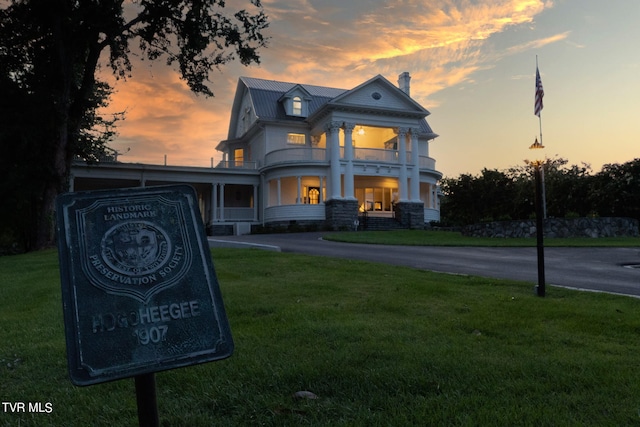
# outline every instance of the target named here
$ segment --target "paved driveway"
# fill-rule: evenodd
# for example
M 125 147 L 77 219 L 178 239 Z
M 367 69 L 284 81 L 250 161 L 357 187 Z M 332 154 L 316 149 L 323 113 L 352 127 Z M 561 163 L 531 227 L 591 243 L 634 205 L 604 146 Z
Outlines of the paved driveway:
M 373 261 L 433 271 L 517 280 L 537 283 L 536 248 L 487 248 L 372 245 L 330 242 L 321 239 L 323 233 L 292 233 L 220 237 L 210 240 L 211 247 L 222 247 L 230 245 L 260 245 L 264 248 L 322 256 Z M 624 265 L 640 264 L 640 248 L 545 248 L 545 272 L 547 284 L 589 290 L 610 292 L 640 297 L 640 268 L 631 268 Z

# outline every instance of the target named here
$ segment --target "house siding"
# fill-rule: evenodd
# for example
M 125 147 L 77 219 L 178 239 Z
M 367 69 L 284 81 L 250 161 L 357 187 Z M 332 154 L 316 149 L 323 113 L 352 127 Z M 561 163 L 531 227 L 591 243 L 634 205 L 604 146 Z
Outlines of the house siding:
M 365 106 L 395 110 L 407 110 L 407 103 L 400 99 L 398 99 L 397 93 L 393 94 L 388 88 L 381 85 L 372 84 L 345 97 L 341 100 L 343 103 L 352 105 Z M 377 100 L 372 97 L 372 94 L 377 92 L 382 96 Z

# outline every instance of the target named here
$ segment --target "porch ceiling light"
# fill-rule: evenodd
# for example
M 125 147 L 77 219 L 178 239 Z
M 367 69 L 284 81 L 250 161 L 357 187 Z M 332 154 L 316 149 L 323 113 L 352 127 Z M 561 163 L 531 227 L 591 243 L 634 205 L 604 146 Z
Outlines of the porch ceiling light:
M 365 134 L 365 131 L 362 125 L 360 125 L 358 131 L 357 130 L 358 135 L 362 136 L 363 135 Z

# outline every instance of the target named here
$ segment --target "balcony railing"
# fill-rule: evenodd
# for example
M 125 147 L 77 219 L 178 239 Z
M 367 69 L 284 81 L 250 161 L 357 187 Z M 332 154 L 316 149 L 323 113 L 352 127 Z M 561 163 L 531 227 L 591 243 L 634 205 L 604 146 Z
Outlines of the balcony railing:
M 419 161 L 419 168 L 422 169 L 426 169 L 435 170 L 435 159 L 425 156 L 420 156 Z
M 326 150 L 322 148 L 297 147 L 295 148 L 289 148 L 272 151 L 265 156 L 265 166 L 281 163 L 293 163 L 306 162 L 329 163 L 326 154 Z M 366 148 L 354 148 L 353 160 L 375 163 L 382 163 L 399 164 L 399 159 L 398 152 L 393 150 Z M 419 161 L 419 165 L 421 169 L 435 169 L 435 159 L 425 156 L 420 156 Z M 412 153 L 407 151 L 407 164 L 412 166 Z M 344 161 L 344 147 L 340 147 L 340 158 Z
M 220 161 L 216 167 L 218 168 L 233 169 L 244 169 L 255 170 L 258 166 L 257 162 L 253 161 Z
M 376 149 L 366 148 L 354 148 L 354 160 L 361 160 L 374 162 L 379 163 L 398 163 L 398 155 L 397 151 L 393 150 Z
M 265 165 L 271 165 L 279 163 L 300 162 L 326 162 L 326 150 L 319 148 L 298 147 L 294 148 L 289 148 L 277 150 L 267 153 L 265 157 Z
M 354 148 L 354 160 L 361 160 L 376 163 L 386 163 L 399 164 L 399 159 L 398 152 L 394 150 L 374 149 L 366 148 Z M 435 170 L 435 159 L 425 156 L 419 156 L 419 165 L 420 169 L 428 169 Z M 412 152 L 408 151 L 407 154 L 407 164 L 412 166 Z

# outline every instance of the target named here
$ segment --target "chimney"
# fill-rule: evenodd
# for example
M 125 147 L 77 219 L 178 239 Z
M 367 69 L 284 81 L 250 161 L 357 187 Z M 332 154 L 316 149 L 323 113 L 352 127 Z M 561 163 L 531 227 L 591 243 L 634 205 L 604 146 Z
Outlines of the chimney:
M 410 96 L 410 81 L 411 77 L 409 73 L 410 72 L 404 72 L 399 75 L 398 80 L 398 87 L 409 96 Z

